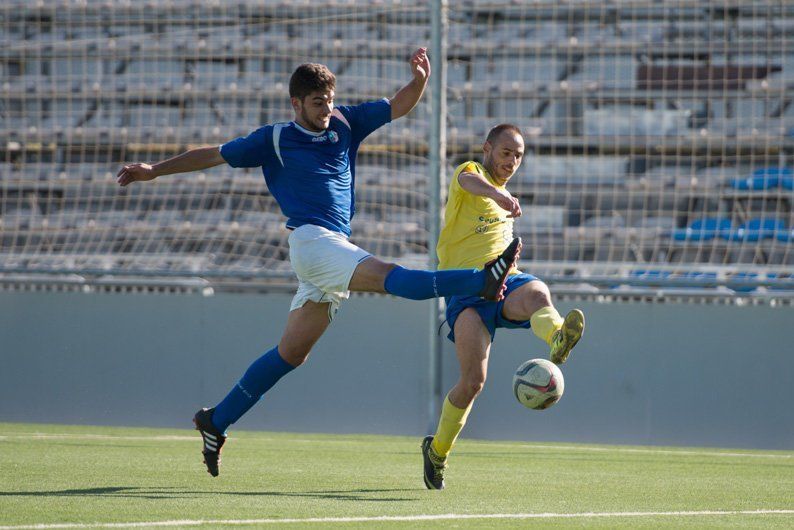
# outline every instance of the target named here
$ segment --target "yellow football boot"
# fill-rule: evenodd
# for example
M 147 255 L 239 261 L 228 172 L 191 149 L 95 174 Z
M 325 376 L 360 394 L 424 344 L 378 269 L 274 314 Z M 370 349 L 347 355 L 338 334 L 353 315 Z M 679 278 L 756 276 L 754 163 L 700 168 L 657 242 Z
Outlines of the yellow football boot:
M 578 309 L 572 309 L 566 316 L 560 330 L 555 331 L 552 337 L 551 343 L 550 360 L 555 364 L 560 365 L 566 362 L 571 351 L 582 337 L 585 325 L 585 320 L 583 312 Z

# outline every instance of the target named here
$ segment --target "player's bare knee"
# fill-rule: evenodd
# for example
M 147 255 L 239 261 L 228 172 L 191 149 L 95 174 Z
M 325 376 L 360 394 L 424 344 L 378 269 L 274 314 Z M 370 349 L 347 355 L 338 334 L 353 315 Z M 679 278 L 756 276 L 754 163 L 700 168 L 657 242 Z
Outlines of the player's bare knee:
M 385 293 L 385 280 L 388 275 L 397 265 L 393 263 L 384 262 L 378 259 L 373 256 L 368 258 L 360 263 L 356 268 L 349 284 L 349 291 Z
M 530 289 L 528 295 L 525 299 L 525 304 L 527 308 L 543 307 L 552 305 L 550 291 L 548 287 L 543 281 L 536 280 L 529 283 Z
M 375 270 L 375 275 L 372 281 L 373 283 L 370 290 L 373 292 L 387 293 L 386 284 L 386 280 L 391 271 L 398 267 L 398 265 L 394 263 L 378 261 L 377 267 Z
M 472 378 L 467 378 L 462 381 L 462 389 L 464 393 L 469 399 L 470 401 L 476 398 L 482 391 L 484 387 L 485 379 L 484 377 L 470 377 Z
M 386 279 L 393 269 L 397 268 L 399 264 L 388 262 L 381 262 L 382 265 L 380 269 L 380 274 L 384 283 Z
M 310 353 L 310 349 L 302 346 L 295 346 L 279 345 L 279 353 L 286 362 L 294 367 L 298 367 L 306 362 Z

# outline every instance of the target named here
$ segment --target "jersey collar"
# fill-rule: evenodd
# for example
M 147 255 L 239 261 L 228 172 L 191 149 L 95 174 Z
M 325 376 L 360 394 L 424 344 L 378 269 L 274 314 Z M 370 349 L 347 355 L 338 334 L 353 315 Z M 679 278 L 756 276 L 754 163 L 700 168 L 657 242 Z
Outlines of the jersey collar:
M 311 131 L 303 127 L 293 120 L 291 123 L 300 131 L 306 134 L 317 137 L 322 135 L 326 133 L 328 129 L 318 132 Z

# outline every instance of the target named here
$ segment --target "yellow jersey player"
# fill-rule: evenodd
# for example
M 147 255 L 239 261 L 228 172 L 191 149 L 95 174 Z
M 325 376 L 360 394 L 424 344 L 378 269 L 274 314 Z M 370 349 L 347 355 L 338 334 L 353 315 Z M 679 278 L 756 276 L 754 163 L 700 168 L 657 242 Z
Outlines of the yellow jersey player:
M 424 479 L 427 489 L 443 489 L 447 458 L 456 439 L 463 427 L 475 399 L 483 387 L 486 377 L 489 354 L 496 328 L 529 328 L 550 346 L 550 359 L 557 364 L 563 364 L 584 332 L 584 314 L 575 308 L 563 319 L 552 304 L 548 287 L 535 276 L 523 273 L 513 266 L 507 281 L 504 300 L 490 301 L 474 296 L 453 296 L 447 298 L 447 321 L 451 329 L 448 338 L 454 342 L 460 366 L 460 378 L 445 398 L 436 434 L 423 439 Z M 524 152 L 524 143 L 520 128 L 510 124 L 501 124 L 491 129 L 483 146 L 484 155 L 482 164 L 472 161 L 461 164 L 453 174 L 445 211 L 445 224 L 438 242 L 439 269 L 474 267 L 497 257 L 507 242 L 513 240 L 513 219 L 522 214 L 518 200 L 507 191 L 506 185 L 520 165 Z

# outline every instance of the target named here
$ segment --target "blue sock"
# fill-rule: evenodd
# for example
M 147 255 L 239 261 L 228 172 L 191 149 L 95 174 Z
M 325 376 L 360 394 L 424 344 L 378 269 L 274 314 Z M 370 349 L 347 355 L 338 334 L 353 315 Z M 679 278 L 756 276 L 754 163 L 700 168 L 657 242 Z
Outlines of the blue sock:
M 393 295 L 414 300 L 421 300 L 440 297 L 453 296 L 471 296 L 479 294 L 485 283 L 485 272 L 474 269 L 446 270 L 439 271 L 411 270 L 398 266 L 390 271 L 385 280 L 384 285 L 386 291 Z
M 219 431 L 224 432 L 244 414 L 282 377 L 295 368 L 284 360 L 278 352 L 278 348 L 274 347 L 252 363 L 243 376 L 227 395 L 215 408 L 212 418 L 212 422 Z

